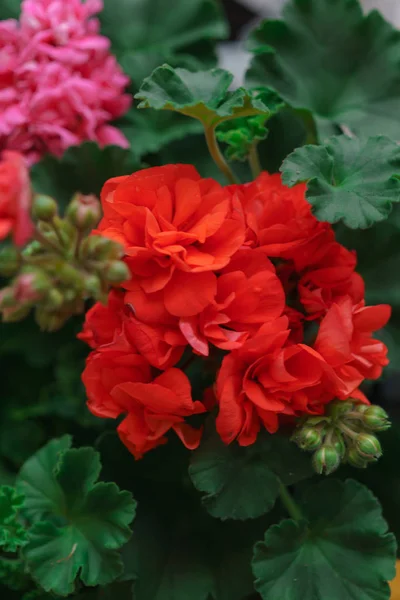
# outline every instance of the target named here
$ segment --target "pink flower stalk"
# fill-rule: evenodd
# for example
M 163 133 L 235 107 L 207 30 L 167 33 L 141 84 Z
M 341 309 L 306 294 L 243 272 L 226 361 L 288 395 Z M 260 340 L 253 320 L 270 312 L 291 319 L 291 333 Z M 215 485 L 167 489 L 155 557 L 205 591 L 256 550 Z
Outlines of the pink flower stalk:
M 131 104 L 131 97 L 123 92 L 129 81 L 109 51 L 110 41 L 99 33 L 99 20 L 93 16 L 102 9 L 102 0 L 88 0 L 83 3 L 79 0 L 23 0 L 20 21 L 10 20 L 0 22 L 0 147 L 21 151 L 30 163 L 36 162 L 47 151 L 59 156 L 69 147 L 92 139 L 102 145 L 111 144 L 127 147 L 128 142 L 121 132 L 108 123 L 125 113 Z

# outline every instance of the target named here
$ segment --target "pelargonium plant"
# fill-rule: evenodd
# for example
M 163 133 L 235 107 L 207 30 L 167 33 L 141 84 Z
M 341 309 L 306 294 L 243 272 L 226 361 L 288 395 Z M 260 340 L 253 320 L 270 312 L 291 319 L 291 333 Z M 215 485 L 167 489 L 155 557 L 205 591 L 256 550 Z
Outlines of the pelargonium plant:
M 0 589 L 7 598 L 50 600 L 61 596 L 87 600 L 116 596 L 124 600 L 389 600 L 400 533 L 398 453 L 400 429 L 397 384 L 400 367 L 399 225 L 400 179 L 400 34 L 376 12 L 364 14 L 357 0 L 288 0 L 281 20 L 263 20 L 247 41 L 252 57 L 244 87 L 232 88 L 233 75 L 217 66 L 216 46 L 229 32 L 218 0 L 159 0 L 86 0 L 7 0 L 0 8 L 0 289 L 2 385 L 0 432 Z

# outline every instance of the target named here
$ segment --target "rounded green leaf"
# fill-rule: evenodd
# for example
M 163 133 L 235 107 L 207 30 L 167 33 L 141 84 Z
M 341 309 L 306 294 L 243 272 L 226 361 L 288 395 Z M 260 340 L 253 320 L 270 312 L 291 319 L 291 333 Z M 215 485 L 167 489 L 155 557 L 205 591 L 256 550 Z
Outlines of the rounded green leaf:
M 228 446 L 224 444 L 216 433 L 210 433 L 202 442 L 197 451 L 193 453 L 189 473 L 196 488 L 201 491 L 206 493 L 203 497 L 203 504 L 211 515 L 223 519 L 244 519 L 255 518 L 267 512 L 273 507 L 279 491 L 279 481 L 275 474 L 270 470 L 268 463 L 260 450 L 260 446 L 256 444 L 246 448 L 233 444 Z
M 145 79 L 135 98 L 142 101 L 137 108 L 153 108 L 159 110 L 169 110 L 177 112 L 201 121 L 205 127 L 215 127 L 221 122 L 227 119 L 264 114 L 267 118 L 283 106 L 279 97 L 273 92 L 267 88 L 251 91 L 241 88 L 234 91 L 228 91 L 233 79 L 233 75 L 227 71 L 219 68 L 203 71 L 192 72 L 188 70 L 179 68 L 175 69 L 166 64 L 155 69 L 151 75 Z
M 364 17 L 359 0 L 289 0 L 283 12 L 283 21 L 265 20 L 251 36 L 250 43 L 254 56 L 247 77 L 250 86 L 267 85 L 276 90 L 288 104 L 298 109 L 307 109 L 314 115 L 318 131 L 322 139 L 339 131 L 368 135 L 386 134 L 400 139 L 400 121 L 398 117 L 398 109 L 400 101 L 400 72 L 398 67 L 400 58 L 400 34 L 375 11 Z
M 395 576 L 396 543 L 394 536 L 387 532 L 387 525 L 382 517 L 380 505 L 370 491 L 356 481 L 349 480 L 345 482 L 327 480 L 322 483 L 311 487 L 303 498 L 301 509 L 307 521 L 299 522 L 285 520 L 267 530 L 264 541 L 256 543 L 253 561 L 253 571 L 256 578 L 255 586 L 264 600 L 388 600 L 390 593 L 387 581 Z
M 131 532 L 129 525 L 135 515 L 136 504 L 129 492 L 119 490 L 114 483 L 96 482 L 101 468 L 99 454 L 91 448 L 69 449 L 72 440 L 67 436 L 58 440 L 53 440 L 27 461 L 21 470 L 17 483 L 18 489 L 25 494 L 24 513 L 33 525 L 29 531 L 28 542 L 24 549 L 27 566 L 34 579 L 48 592 L 53 592 L 59 595 L 68 595 L 74 591 L 77 575 L 86 586 L 103 585 L 112 581 L 121 574 L 123 567 L 118 550 L 129 539 Z
M 284 162 L 281 168 L 284 183 L 290 186 L 300 182 L 308 182 L 306 196 L 313 208 L 313 212 L 319 220 L 334 223 L 341 221 L 352 229 L 368 227 L 387 218 L 392 208 L 392 203 L 400 202 L 400 147 L 385 136 L 370 137 L 366 142 L 344 136 L 330 138 L 323 146 L 306 146 L 296 149 Z

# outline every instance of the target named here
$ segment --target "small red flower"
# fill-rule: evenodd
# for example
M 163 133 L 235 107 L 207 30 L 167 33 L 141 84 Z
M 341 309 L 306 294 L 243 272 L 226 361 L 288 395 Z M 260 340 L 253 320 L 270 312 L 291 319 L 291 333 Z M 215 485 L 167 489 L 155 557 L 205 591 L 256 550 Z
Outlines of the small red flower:
M 116 385 L 125 382 L 151 382 L 151 371 L 150 366 L 144 357 L 134 352 L 132 348 L 128 346 L 121 350 L 104 348 L 100 351 L 92 352 L 89 356 L 82 377 L 88 400 L 87 404 L 89 409 L 94 415 L 104 418 L 116 418 L 125 412 L 123 405 L 119 404 L 110 394 Z
M 269 322 L 280 316 L 284 308 L 285 302 L 285 297 L 283 289 L 272 264 L 260 250 L 240 250 L 232 259 L 229 265 L 223 269 L 217 281 L 217 291 L 214 301 L 200 313 L 191 317 L 182 317 L 179 321 L 180 328 L 186 339 L 198 354 L 209 355 L 209 343 L 214 345 L 224 350 L 232 350 L 240 347 L 250 335 L 256 332 L 262 324 Z
M 92 348 L 97 348 L 100 346 L 111 343 L 114 339 L 122 330 L 123 317 L 127 310 L 124 303 L 124 292 L 113 290 L 109 293 L 107 306 L 98 302 L 88 310 L 85 316 L 85 321 L 82 332 L 77 335 L 78 338 L 86 343 Z
M 26 244 L 32 236 L 33 230 L 33 225 L 30 216 L 30 212 L 32 200 L 32 196 L 29 176 L 29 172 L 25 163 L 23 156 L 16 152 L 10 151 L 4 151 L 0 163 L 0 241 L 12 233 L 14 242 L 18 246 L 22 246 Z
M 319 414 L 323 413 L 323 404 L 333 399 L 335 392 L 335 384 L 333 374 L 321 355 L 305 344 L 293 344 L 285 345 L 290 334 L 287 317 L 281 317 L 274 322 L 264 326 L 239 349 L 231 352 L 223 361 L 222 366 L 217 378 L 217 397 L 219 405 L 219 413 L 217 419 L 217 429 L 223 441 L 228 444 L 236 438 L 240 445 L 250 445 L 254 442 L 262 424 L 270 433 L 276 432 L 279 426 L 279 415 Z
M 270 175 L 264 171 L 254 182 L 240 187 L 243 194 L 243 204 L 248 228 L 247 233 L 247 242 L 253 245 L 262 247 L 268 257 L 278 257 L 288 259 L 294 259 L 305 246 L 312 247 L 319 244 L 319 238 L 327 233 L 333 237 L 328 224 L 318 222 L 312 214 L 310 206 L 305 197 L 306 186 L 302 184 L 289 188 L 283 185 L 280 174 Z
M 101 195 L 104 215 L 99 227 L 99 232 L 122 243 L 125 247 L 126 261 L 131 270 L 132 276 L 140 285 L 144 292 L 148 294 L 162 290 L 166 311 L 175 316 L 191 316 L 197 314 L 212 301 L 216 292 L 216 277 L 214 272 L 226 266 L 232 256 L 244 242 L 244 219 L 241 206 L 236 194 L 221 186 L 211 179 L 202 179 L 194 168 L 188 165 L 167 165 L 137 172 L 130 176 L 111 179 L 105 185 Z
M 315 344 L 315 348 L 335 371 L 339 378 L 354 389 L 365 379 L 376 379 L 380 377 L 383 367 L 388 364 L 387 353 L 387 348 L 381 341 L 373 338 L 372 333 L 382 328 L 390 318 L 391 308 L 387 305 L 382 305 L 367 307 L 363 301 L 354 306 L 351 297 L 345 297 L 332 305 L 321 323 Z
M 201 402 L 192 400 L 190 383 L 186 375 L 178 369 L 169 369 L 157 377 L 150 383 L 127 382 L 118 384 L 112 391 L 112 395 L 117 403 L 125 406 L 128 415 L 118 428 L 118 432 L 123 442 L 136 458 L 141 458 L 144 453 L 166 442 L 165 434 L 172 428 L 187 448 L 194 449 L 199 445 L 202 430 L 193 428 L 185 422 L 185 418 L 195 414 L 204 413 L 205 409 Z

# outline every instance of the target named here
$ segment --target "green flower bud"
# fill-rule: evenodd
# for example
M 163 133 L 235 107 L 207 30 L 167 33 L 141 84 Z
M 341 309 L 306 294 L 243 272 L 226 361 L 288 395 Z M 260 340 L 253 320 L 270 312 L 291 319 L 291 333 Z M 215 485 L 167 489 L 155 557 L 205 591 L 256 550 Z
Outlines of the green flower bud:
M 336 433 L 338 434 L 335 434 L 332 440 L 332 444 L 342 460 L 345 455 L 346 451 L 346 446 L 342 436 L 341 433 Z
M 130 272 L 128 266 L 124 262 L 120 261 L 112 261 L 105 266 L 103 277 L 104 276 L 105 281 L 114 284 L 122 283 L 130 278 Z
M 20 265 L 20 261 L 18 253 L 13 246 L 6 246 L 0 250 L 0 275 L 7 277 L 9 277 L 13 275 L 17 272 Z
M 92 274 L 92 275 L 87 276 L 84 281 L 85 289 L 86 292 L 96 299 L 101 294 L 102 290 L 102 286 L 100 278 L 96 275 Z
M 382 454 L 382 449 L 379 441 L 376 436 L 366 433 L 360 433 L 356 438 L 355 442 L 357 449 L 363 458 L 367 460 L 373 460 L 379 458 Z
M 340 463 L 340 455 L 334 446 L 323 446 L 314 453 L 313 459 L 313 466 L 315 470 L 318 474 L 324 474 L 328 475 L 335 471 L 339 467 Z
M 84 195 L 80 193 L 76 193 L 66 210 L 66 217 L 79 231 L 89 231 L 95 227 L 99 221 L 102 213 L 100 203 L 97 197 L 93 195 Z
M 51 279 L 47 276 L 45 272 L 38 269 L 32 270 L 28 268 L 21 273 L 13 282 L 14 293 L 17 304 L 24 304 L 28 303 L 32 304 L 42 299 L 47 292 L 51 289 L 52 283 Z
M 50 312 L 40 307 L 38 307 L 35 312 L 35 319 L 42 331 L 55 331 L 61 328 L 67 319 L 69 315 L 64 314 L 59 312 Z
M 346 457 L 347 462 L 352 466 L 358 468 L 365 468 L 369 465 L 369 461 L 362 457 L 359 453 L 357 449 L 353 446 L 353 447 L 349 448 Z
M 5 322 L 18 322 L 22 320 L 27 317 L 31 309 L 31 305 L 25 305 L 21 306 L 15 306 L 12 308 L 7 308 L 2 311 L 2 320 Z
M 55 200 L 49 196 L 45 195 L 35 195 L 33 202 L 32 211 L 33 217 L 37 220 L 47 221 L 51 221 L 56 216 L 57 212 L 57 204 Z
M 313 451 L 317 449 L 321 446 L 323 439 L 320 430 L 312 427 L 305 426 L 298 431 L 294 436 L 294 440 L 302 450 Z
M 363 421 L 366 426 L 373 431 L 384 431 L 390 428 L 391 424 L 388 416 L 385 410 L 379 406 L 372 405 L 374 406 L 367 406 L 364 415 Z
M 67 286 L 72 286 L 83 290 L 83 277 L 82 273 L 71 265 L 64 262 L 57 266 L 57 276 L 60 281 Z
M 64 297 L 62 293 L 57 289 L 53 288 L 54 289 L 51 289 L 46 298 L 45 304 L 45 308 L 48 310 L 56 310 L 62 307 L 64 303 Z
M 116 242 L 100 235 L 90 235 L 81 243 L 81 255 L 85 258 L 98 261 L 113 260 L 119 259 L 123 257 L 124 251 L 122 246 Z
M 357 413 L 364 414 L 369 407 L 369 405 L 363 403 L 359 403 L 355 405 L 355 409 Z
M 339 400 L 332 403 L 329 408 L 329 413 L 332 418 L 335 419 L 339 418 L 349 412 L 353 409 L 353 402 L 349 401 L 341 401 Z

